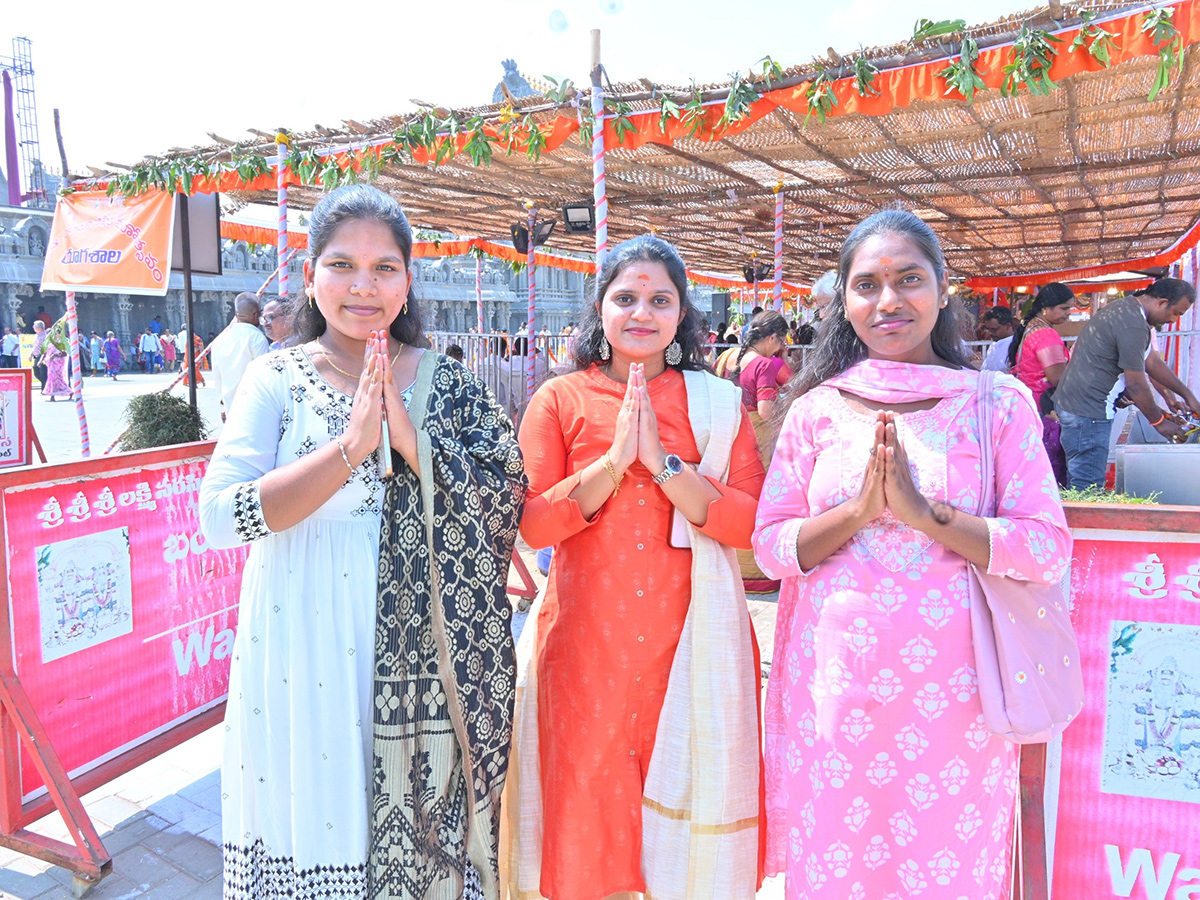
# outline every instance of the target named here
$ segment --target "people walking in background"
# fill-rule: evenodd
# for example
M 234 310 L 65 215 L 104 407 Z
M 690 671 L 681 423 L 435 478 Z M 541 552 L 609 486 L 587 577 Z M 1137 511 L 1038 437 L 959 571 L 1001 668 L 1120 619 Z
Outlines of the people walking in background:
M 0 340 L 0 368 L 18 368 L 20 363 L 20 340 L 11 327 L 5 327 L 3 336 Z
M 1027 393 L 1009 376 L 997 374 L 989 396 L 980 396 L 980 375 L 968 365 L 937 239 L 930 227 L 909 212 L 888 211 L 859 222 L 842 247 L 836 291 L 808 361 L 781 396 L 782 427 L 764 487 L 754 539 L 757 560 L 767 574 L 783 579 L 767 700 L 768 872 L 786 872 L 786 895 L 806 897 L 805 886 L 825 882 L 830 897 L 1005 897 L 1018 788 L 1018 747 L 983 728 L 968 607 L 967 566 L 1041 584 L 1057 581 L 1071 558 L 1071 538 L 1048 461 L 1027 439 L 1039 423 Z M 978 516 L 980 440 L 993 442 L 997 509 Z M 978 404 L 994 406 L 992 434 L 978 435 Z
M 1180 396 L 1194 413 L 1200 415 L 1200 402 L 1153 350 L 1150 331 L 1176 321 L 1195 302 L 1195 288 L 1178 278 L 1161 278 L 1140 293 L 1111 301 L 1094 314 L 1081 331 L 1053 397 L 1061 426 L 1061 439 L 1066 455 L 1071 487 L 1081 489 L 1105 484 L 1113 412 L 1109 395 L 1123 373 L 1128 397 L 1156 431 L 1170 441 L 1182 440 L 1182 430 L 1159 406 L 1147 375 Z
M 154 372 L 155 359 L 161 352 L 161 347 L 159 339 L 151 330 L 148 325 L 138 340 L 137 347 L 138 360 L 145 374 L 150 374 Z
M 689 301 L 685 264 L 671 245 L 651 235 L 619 244 L 605 258 L 575 344 L 576 371 L 550 379 L 535 394 L 520 426 L 521 447 L 530 465 L 530 496 L 520 530 L 531 547 L 555 547 L 540 611 L 524 626 L 535 639 L 526 675 L 537 689 L 525 692 L 516 742 L 520 785 L 539 779 L 540 803 L 520 798 L 515 890 L 558 900 L 586 900 L 659 890 L 654 879 L 668 870 L 695 900 L 752 900 L 758 879 L 759 747 L 756 706 L 760 679 L 756 646 L 731 548 L 747 547 L 763 472 L 752 429 L 735 386 L 705 373 L 706 336 L 700 313 Z M 715 740 L 700 742 L 693 729 L 701 722 L 721 722 Z M 684 694 L 672 695 L 690 711 L 688 724 L 677 719 L 681 707 L 668 702 L 668 682 Z M 695 748 L 696 762 L 678 757 L 680 747 Z M 691 661 L 704 659 L 705 671 L 695 672 Z M 681 643 L 686 620 L 696 623 Z M 692 782 L 692 770 L 704 772 L 702 782 Z
M 278 299 L 272 299 L 263 304 L 260 322 L 269 342 L 269 349 L 276 350 L 291 345 L 294 341 L 294 336 L 292 316 L 286 303 Z
M 104 369 L 103 356 L 103 341 L 97 332 L 93 331 L 90 335 L 89 343 L 90 359 L 89 358 L 91 374 L 94 377 L 100 374 Z
M 33 325 L 35 339 L 32 353 L 33 369 L 34 375 L 38 378 L 40 385 L 39 390 L 44 393 L 47 382 L 47 369 L 45 361 L 47 338 L 47 325 L 39 318 L 34 320 Z
M 108 331 L 103 346 L 105 357 L 106 375 L 115 381 L 125 359 L 125 353 L 113 331 Z
M 451 344 L 446 347 L 445 355 L 460 363 L 464 362 L 464 351 L 462 347 L 456 344 Z
M 169 329 L 165 329 L 160 338 L 162 358 L 164 371 L 173 372 L 175 369 L 175 363 L 177 354 L 174 336 Z
M 240 382 L 251 361 L 269 351 L 269 343 L 259 327 L 260 309 L 258 297 L 252 292 L 243 292 L 234 299 L 235 320 L 211 343 L 209 354 L 214 375 L 221 397 L 221 419 L 225 421 L 234 399 Z
M 72 396 L 67 379 L 67 369 L 69 344 L 67 320 L 65 315 L 44 332 L 45 336 L 43 361 L 46 371 L 46 380 L 41 392 L 52 402 L 59 398 L 68 399 Z

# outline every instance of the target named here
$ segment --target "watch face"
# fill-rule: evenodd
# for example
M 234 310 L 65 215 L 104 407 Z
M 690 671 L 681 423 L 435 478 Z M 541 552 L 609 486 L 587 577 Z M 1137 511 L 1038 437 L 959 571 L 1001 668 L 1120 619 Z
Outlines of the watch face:
M 674 474 L 678 474 L 682 472 L 683 468 L 683 463 L 680 457 L 671 453 L 665 459 L 667 470 Z

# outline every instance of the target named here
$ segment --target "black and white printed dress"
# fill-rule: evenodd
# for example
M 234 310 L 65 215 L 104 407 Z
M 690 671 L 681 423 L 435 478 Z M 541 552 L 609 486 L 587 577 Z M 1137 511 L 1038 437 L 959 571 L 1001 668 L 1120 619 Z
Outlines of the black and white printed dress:
M 259 356 L 246 371 L 200 491 L 200 517 L 207 541 L 218 549 L 252 542 L 242 581 L 238 630 L 233 654 L 222 770 L 224 897 L 358 900 L 366 896 L 372 760 L 373 655 L 377 600 L 377 567 L 383 492 L 374 451 L 329 501 L 296 526 L 274 534 L 266 526 L 258 499 L 261 476 L 323 446 L 345 431 L 353 399 L 324 382 L 300 347 Z

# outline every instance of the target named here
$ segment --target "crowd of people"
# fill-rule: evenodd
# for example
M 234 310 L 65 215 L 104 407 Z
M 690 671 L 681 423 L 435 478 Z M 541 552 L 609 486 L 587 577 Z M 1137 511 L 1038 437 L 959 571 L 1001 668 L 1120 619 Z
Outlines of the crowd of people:
M 330 192 L 312 212 L 304 298 L 285 311 L 296 336 L 247 362 L 200 494 L 201 523 L 212 547 L 249 546 L 232 667 L 222 779 L 226 897 L 473 897 L 515 896 L 564 900 L 655 898 L 751 900 L 766 874 L 785 873 L 788 897 L 1002 897 L 1008 890 L 1018 780 L 1016 746 L 983 726 L 968 612 L 968 567 L 1019 583 L 1056 584 L 1073 550 L 1051 458 L 1037 439 L 1058 423 L 1071 482 L 1082 476 L 1078 417 L 1099 432 L 1093 400 L 1115 368 L 1135 405 L 1168 436 L 1143 373 L 1196 413 L 1196 397 L 1160 367 L 1148 335 L 1195 300 L 1171 278 L 1097 313 L 1069 356 L 1056 330 L 1072 298 L 1049 285 L 1020 313 L 994 308 L 980 323 L 994 346 L 981 376 L 963 340 L 962 306 L 950 289 L 937 234 L 909 212 L 879 212 L 853 228 L 828 279 L 802 365 L 784 359 L 797 331 L 778 313 L 764 310 L 739 330 L 736 348 L 713 359 L 714 335 L 688 296 L 685 264 L 673 246 L 651 235 L 624 242 L 606 256 L 573 337 L 570 363 L 547 375 L 514 426 L 503 403 L 457 354 L 428 351 L 411 270 L 412 232 L 398 203 L 373 187 L 353 185 Z M 514 649 L 505 580 L 518 531 L 532 547 L 554 547 L 546 584 Z M 759 654 L 744 589 L 759 579 L 780 589 L 771 675 L 761 711 Z M 501 858 L 502 805 L 508 836 Z

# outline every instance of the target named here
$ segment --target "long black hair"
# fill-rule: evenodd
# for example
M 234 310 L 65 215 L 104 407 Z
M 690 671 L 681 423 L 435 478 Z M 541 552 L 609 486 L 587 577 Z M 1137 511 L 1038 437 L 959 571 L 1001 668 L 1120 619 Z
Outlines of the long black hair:
M 594 282 L 593 289 L 585 299 L 580 318 L 580 333 L 574 342 L 573 361 L 577 369 L 581 370 L 601 361 L 600 349 L 605 338 L 600 306 L 613 281 L 631 264 L 638 262 L 656 262 L 663 265 L 680 298 L 682 314 L 674 339 L 682 348 L 682 362 L 671 367 L 680 370 L 703 370 L 708 368 L 704 356 L 708 331 L 701 313 L 689 299 L 686 267 L 677 250 L 669 243 L 653 235 L 643 235 L 621 243 L 608 253 Z
M 314 208 L 309 222 L 308 249 L 310 264 L 314 264 L 341 225 L 352 220 L 376 220 L 388 226 L 404 260 L 406 269 L 410 267 L 413 241 L 411 228 L 399 202 L 371 185 L 355 184 L 337 188 L 322 198 Z M 427 344 L 415 295 L 410 284 L 405 307 L 389 326 L 389 333 L 401 343 L 419 347 Z M 328 328 L 326 320 L 315 302 L 300 300 L 294 303 L 293 327 L 299 343 L 315 340 Z
M 812 349 L 803 367 L 793 375 L 783 390 L 773 418 L 776 433 L 792 402 L 810 390 L 867 358 L 868 349 L 858 336 L 846 315 L 845 296 L 852 263 L 859 250 L 871 238 L 894 233 L 909 239 L 932 266 L 936 282 L 940 284 L 945 274 L 945 262 L 937 236 L 927 224 L 909 211 L 887 210 L 868 217 L 855 226 L 844 242 L 840 253 L 833 298 L 824 309 Z M 940 309 L 931 334 L 932 349 L 935 355 L 956 368 L 970 368 L 969 358 L 961 338 L 959 305 L 955 296 L 947 296 L 945 306 Z
M 1045 285 L 1037 293 L 1029 309 L 1022 317 L 1019 323 L 1014 325 L 1013 337 L 1008 352 L 1007 361 L 1010 368 L 1016 365 L 1019 349 L 1029 325 L 1035 317 L 1045 310 L 1074 301 L 1075 294 L 1066 284 L 1053 282 Z
M 773 310 L 764 310 L 753 317 L 748 327 L 743 331 L 741 348 L 737 356 L 734 371 L 734 377 L 740 376 L 742 359 L 748 350 L 753 349 L 753 345 L 764 339 L 772 336 L 786 339 L 788 331 L 788 323 L 780 312 Z

